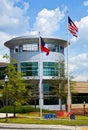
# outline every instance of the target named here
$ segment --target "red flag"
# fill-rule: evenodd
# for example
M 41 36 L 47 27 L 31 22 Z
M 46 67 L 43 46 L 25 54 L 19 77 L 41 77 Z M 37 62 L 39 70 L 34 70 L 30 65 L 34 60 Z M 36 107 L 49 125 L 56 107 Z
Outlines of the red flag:
M 77 37 L 76 33 L 78 32 L 78 28 L 77 27 L 68 15 L 68 29 L 73 36 Z
M 41 39 L 41 46 L 40 47 L 42 51 L 46 52 L 46 55 L 49 55 L 50 50 L 46 47 L 45 48 L 45 43 L 42 37 L 40 37 Z

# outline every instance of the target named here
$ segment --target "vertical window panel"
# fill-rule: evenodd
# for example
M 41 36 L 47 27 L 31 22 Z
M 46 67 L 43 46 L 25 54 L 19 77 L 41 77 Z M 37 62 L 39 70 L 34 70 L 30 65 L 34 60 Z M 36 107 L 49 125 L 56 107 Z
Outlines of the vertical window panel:
M 24 62 L 22 63 L 21 64 L 21 71 L 23 74 L 23 76 L 38 76 L 38 62 Z
M 52 62 L 43 62 L 43 76 L 58 76 L 58 63 Z

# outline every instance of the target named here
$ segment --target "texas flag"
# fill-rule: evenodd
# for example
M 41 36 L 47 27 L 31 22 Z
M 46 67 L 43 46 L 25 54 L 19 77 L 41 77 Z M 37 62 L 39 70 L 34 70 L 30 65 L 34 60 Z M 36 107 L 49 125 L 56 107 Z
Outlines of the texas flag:
M 40 39 L 41 43 L 40 47 L 43 52 L 46 52 L 46 55 L 49 55 L 50 50 L 46 47 L 45 48 L 45 43 L 43 38 L 41 36 Z

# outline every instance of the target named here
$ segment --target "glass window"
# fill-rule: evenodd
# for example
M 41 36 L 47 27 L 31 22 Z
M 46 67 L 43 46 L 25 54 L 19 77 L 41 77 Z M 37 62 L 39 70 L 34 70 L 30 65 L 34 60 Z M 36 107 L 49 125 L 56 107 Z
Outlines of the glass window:
M 38 51 L 38 44 L 37 43 L 33 44 L 35 43 L 31 44 L 27 44 L 23 45 L 23 51 Z
M 22 63 L 21 64 L 21 71 L 23 74 L 23 76 L 38 76 L 38 62 L 24 62 Z
M 13 47 L 12 49 L 11 47 L 10 52 L 13 53 L 14 51 Z
M 58 76 L 58 63 L 52 62 L 43 62 L 43 76 Z
M 22 52 L 23 48 L 23 46 L 21 45 L 19 45 L 19 52 Z
M 59 100 L 58 97 L 51 97 L 53 96 L 45 98 L 44 99 L 44 105 L 55 105 L 59 104 Z
M 63 60 L 61 63 L 60 61 L 58 65 L 60 70 L 59 69 L 60 73 L 60 77 L 64 77 L 65 71 L 65 65 Z
M 46 44 L 50 51 L 55 52 L 60 52 L 64 54 L 64 47 L 63 47 L 59 44 L 55 43 L 57 44 L 53 43 L 55 44 L 48 43 L 50 44 Z
M 64 54 L 64 49 L 61 45 L 60 48 L 60 52 Z
M 19 46 L 15 46 L 14 50 L 15 52 L 19 52 Z
M 80 104 L 81 102 L 81 104 L 85 101 L 87 104 L 88 102 L 88 93 L 80 93 L 76 94 L 72 94 L 72 104 Z
M 55 52 L 60 52 L 59 45 L 56 45 L 55 48 Z
M 48 83 L 44 83 L 43 86 L 43 94 L 49 94 L 49 84 Z
M 56 52 L 55 51 L 55 45 L 53 44 L 47 44 L 48 47 L 50 51 Z
M 38 43 L 34 43 L 32 44 L 27 44 L 16 46 L 14 48 L 14 52 L 23 52 L 21 51 L 26 52 L 30 51 L 28 52 L 34 52 L 32 51 L 37 52 L 39 51 L 39 47 Z M 59 44 L 53 44 L 49 43 L 47 44 L 46 42 L 46 47 L 48 47 L 51 52 L 59 52 L 64 54 L 64 47 L 63 47 Z

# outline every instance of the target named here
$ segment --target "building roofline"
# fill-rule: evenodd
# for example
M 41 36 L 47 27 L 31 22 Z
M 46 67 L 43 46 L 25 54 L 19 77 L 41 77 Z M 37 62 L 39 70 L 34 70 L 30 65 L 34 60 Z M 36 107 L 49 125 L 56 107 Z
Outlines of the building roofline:
M 81 83 L 88 83 L 88 81 L 74 81 L 72 82 Z
M 34 35 L 35 36 L 27 36 L 17 37 L 5 42 L 4 45 L 9 48 L 11 48 L 17 45 L 21 45 L 29 43 L 29 44 L 33 42 L 33 43 L 37 42 L 38 44 L 39 40 L 39 37 Z M 55 37 L 43 37 L 44 41 L 47 43 L 56 43 L 61 44 L 64 48 L 67 47 L 67 41 L 66 40 Z

